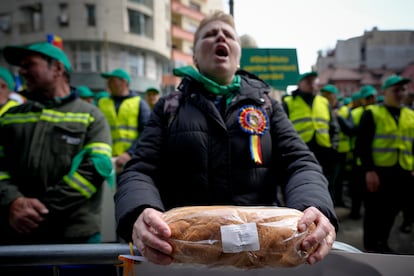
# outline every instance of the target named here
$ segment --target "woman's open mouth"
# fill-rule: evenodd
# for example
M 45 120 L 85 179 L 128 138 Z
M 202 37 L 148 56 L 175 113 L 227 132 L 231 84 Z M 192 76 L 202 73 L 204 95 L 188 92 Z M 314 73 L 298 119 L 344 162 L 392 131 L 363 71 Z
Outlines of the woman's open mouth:
M 217 46 L 215 50 L 215 54 L 220 57 L 228 57 L 228 49 L 224 46 L 221 45 Z

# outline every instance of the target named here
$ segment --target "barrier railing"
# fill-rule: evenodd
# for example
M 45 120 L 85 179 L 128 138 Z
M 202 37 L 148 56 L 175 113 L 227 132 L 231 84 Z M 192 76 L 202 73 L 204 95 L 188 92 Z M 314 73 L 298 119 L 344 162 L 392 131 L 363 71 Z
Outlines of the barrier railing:
M 85 275 L 122 275 L 123 267 L 116 266 L 122 264 L 118 259 L 118 255 L 126 255 L 130 254 L 130 248 L 128 244 L 114 243 L 103 243 L 99 244 L 62 244 L 40 245 L 14 245 L 0 246 L 0 275 L 11 275 L 15 276 L 26 275 L 39 275 L 47 272 L 47 275 L 59 276 L 66 275 L 73 275 L 82 276 L 85 271 L 90 271 Z M 342 251 L 358 253 L 361 251 L 347 244 L 339 242 L 334 242 L 333 251 Z M 165 273 L 157 273 L 151 270 L 148 275 L 164 275 Z M 36 267 L 46 269 L 41 272 L 35 272 Z M 81 267 L 80 270 L 75 270 L 70 266 Z M 20 268 L 25 269 L 22 274 Z
M 130 254 L 129 245 L 117 243 L 101 243 L 99 244 L 64 244 L 42 245 L 14 245 L 0 246 L 0 266 L 31 266 L 54 265 L 87 264 L 116 264 L 121 262 L 118 260 L 118 256 L 122 254 Z
M 115 264 L 120 263 L 117 256 L 121 255 L 130 254 L 130 249 L 128 244 L 114 243 L 101 243 L 99 244 L 63 244 L 41 245 L 14 245 L 0 246 L 0 266 L 30 266 L 53 265 L 87 264 Z M 335 250 L 360 253 L 361 251 L 347 244 L 335 241 L 333 248 Z
M 124 274 L 123 267 L 117 266 L 120 262 L 117 256 L 130 254 L 129 244 L 113 243 L 103 243 L 101 244 L 68 244 L 0 246 L 0 276 L 7 275 L 18 276 L 22 275 L 87 276 L 95 275 L 106 276 L 119 276 Z M 166 266 L 159 266 L 144 262 L 133 267 L 137 275 L 144 276 L 191 276 L 195 275 L 204 276 L 242 276 L 270 276 L 274 275 L 295 276 L 305 276 L 334 275 L 338 274 L 350 276 L 358 275 L 371 276 L 399 276 L 412 275 L 414 270 L 414 255 L 397 255 L 364 253 L 352 246 L 345 243 L 335 241 L 331 252 L 323 261 L 311 266 L 305 265 L 292 269 L 281 268 L 261 269 L 250 272 L 230 269 L 216 270 L 203 269 L 196 267 Z M 11 269 L 25 267 L 29 273 L 21 274 L 14 273 Z M 38 268 L 47 268 L 47 273 L 39 272 Z

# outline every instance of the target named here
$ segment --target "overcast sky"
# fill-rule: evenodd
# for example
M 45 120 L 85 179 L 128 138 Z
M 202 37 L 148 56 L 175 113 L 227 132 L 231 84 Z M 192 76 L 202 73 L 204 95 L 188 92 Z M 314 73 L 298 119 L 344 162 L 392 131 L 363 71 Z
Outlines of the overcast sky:
M 259 48 L 296 48 L 298 57 L 300 74 L 309 71 L 312 65 L 316 63 L 317 54 L 318 50 L 326 51 L 335 47 L 337 40 L 344 40 L 354 37 L 363 35 L 364 31 L 376 27 L 380 30 L 414 30 L 414 1 L 410 0 L 283 0 L 233 0 L 234 14 L 237 32 L 241 35 L 248 34 L 256 40 Z M 229 12 L 228 0 L 224 0 L 226 11 Z

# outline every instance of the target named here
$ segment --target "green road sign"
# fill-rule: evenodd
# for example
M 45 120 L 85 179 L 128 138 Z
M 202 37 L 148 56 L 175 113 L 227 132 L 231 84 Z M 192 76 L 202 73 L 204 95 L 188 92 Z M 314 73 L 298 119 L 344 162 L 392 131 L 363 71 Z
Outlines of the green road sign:
M 263 80 L 276 89 L 281 90 L 286 90 L 287 85 L 296 85 L 299 74 L 296 49 L 272 49 L 250 48 L 244 48 L 243 47 L 240 68 L 256 75 Z

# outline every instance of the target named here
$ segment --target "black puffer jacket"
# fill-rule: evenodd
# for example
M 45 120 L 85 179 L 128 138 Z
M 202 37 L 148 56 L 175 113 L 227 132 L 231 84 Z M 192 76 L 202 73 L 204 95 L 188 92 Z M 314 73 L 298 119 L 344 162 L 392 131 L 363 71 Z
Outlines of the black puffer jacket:
M 220 114 L 213 101 L 214 97 L 207 92 L 196 81 L 184 79 L 179 88 L 183 92 L 176 116 L 171 125 L 167 126 L 169 115 L 163 111 L 166 98 L 161 98 L 155 107 L 150 119 L 143 132 L 135 152 L 136 156 L 128 163 L 125 170 L 120 176 L 118 182 L 118 190 L 115 196 L 117 227 L 118 234 L 126 240 L 130 240 L 133 223 L 141 211 L 148 206 L 161 210 L 167 210 L 176 206 L 197 205 L 277 205 L 277 185 L 283 188 L 286 206 L 302 210 L 310 206 L 318 207 L 337 227 L 337 222 L 331 199 L 327 188 L 328 184 L 315 158 L 297 134 L 279 103 L 272 99 L 270 104 L 265 98 L 270 89 L 268 85 L 248 73 L 240 71 L 242 79 L 241 88 L 224 112 Z M 255 164 L 250 153 L 250 134 L 243 131 L 239 122 L 239 113 L 242 108 L 249 105 L 264 108 L 268 114 L 269 128 L 261 137 L 262 165 Z

